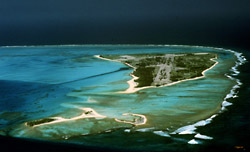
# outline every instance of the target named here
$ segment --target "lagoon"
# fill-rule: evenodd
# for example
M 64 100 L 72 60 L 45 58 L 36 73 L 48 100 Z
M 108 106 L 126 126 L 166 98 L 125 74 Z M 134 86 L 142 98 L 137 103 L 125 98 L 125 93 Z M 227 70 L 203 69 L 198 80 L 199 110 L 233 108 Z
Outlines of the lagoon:
M 190 144 L 195 143 L 201 144 L 211 139 L 209 134 L 201 136 L 195 129 L 213 122 L 213 117 L 218 117 L 226 108 L 224 103 L 231 103 L 228 99 L 236 97 L 237 91 L 241 84 L 239 80 L 233 77 L 237 72 L 238 66 L 244 63 L 244 58 L 239 53 L 229 50 L 218 48 L 190 46 L 156 45 L 78 45 L 74 46 L 54 46 L 0 47 L 0 81 L 1 85 L 0 102 L 0 134 L 23 138 L 35 139 L 84 145 L 84 146 L 113 147 L 119 149 L 129 149 L 148 150 L 157 148 L 163 150 L 176 143 Z M 216 53 L 218 64 L 206 72 L 204 78 L 190 81 L 186 81 L 170 86 L 143 89 L 129 94 L 116 93 L 125 90 L 129 87 L 127 81 L 131 80 L 130 72 L 134 71 L 122 63 L 103 60 L 94 57 L 94 55 L 154 54 L 159 53 L 169 54 L 178 53 L 205 53 Z M 73 120 L 56 123 L 42 125 L 34 127 L 25 125 L 25 123 L 47 118 L 61 118 Z M 80 108 L 90 108 L 103 117 L 86 117 L 79 119 L 72 119 L 85 114 L 90 114 Z M 131 114 L 144 115 L 147 119 L 146 124 L 138 125 L 123 122 L 132 122 L 139 117 Z M 205 136 L 209 139 L 196 138 Z M 123 113 L 132 113 L 127 116 Z M 127 139 L 125 143 L 123 139 Z

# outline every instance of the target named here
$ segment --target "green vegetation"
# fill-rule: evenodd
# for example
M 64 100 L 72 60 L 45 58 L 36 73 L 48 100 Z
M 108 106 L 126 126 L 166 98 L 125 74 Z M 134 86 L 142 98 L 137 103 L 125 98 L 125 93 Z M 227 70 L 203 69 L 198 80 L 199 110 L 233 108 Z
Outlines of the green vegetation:
M 91 113 L 93 111 L 88 111 L 84 113 L 86 114 L 86 115 Z
M 139 65 L 135 72 L 133 72 L 134 75 L 140 78 L 134 81 L 138 83 L 137 87 L 150 86 L 153 81 L 153 74 L 154 68 L 152 67 L 148 67 Z
M 133 66 L 136 70 L 132 74 L 140 78 L 134 81 L 139 84 L 135 87 L 153 86 L 157 86 L 157 87 L 173 82 L 197 77 L 202 76 L 202 72 L 210 67 L 216 63 L 209 59 L 217 57 L 215 53 L 205 53 L 201 54 L 189 53 L 183 54 L 147 54 L 125 55 L 102 55 L 102 57 L 110 59 L 119 61 L 123 63 L 127 63 Z
M 177 68 L 173 68 L 170 74 L 170 80 L 172 81 L 176 81 L 193 78 L 196 77 L 202 76 L 202 72 L 207 69 L 211 67 L 215 62 L 211 61 L 210 59 L 215 57 L 217 55 L 213 54 L 199 55 L 188 54 L 184 56 L 176 56 L 173 63 L 174 65 L 174 67 L 179 67 L 179 69 Z
M 57 119 L 49 118 L 45 118 L 43 119 L 36 120 L 28 122 L 27 121 L 27 125 L 31 127 L 37 125 L 45 123 L 54 121 L 55 120 Z

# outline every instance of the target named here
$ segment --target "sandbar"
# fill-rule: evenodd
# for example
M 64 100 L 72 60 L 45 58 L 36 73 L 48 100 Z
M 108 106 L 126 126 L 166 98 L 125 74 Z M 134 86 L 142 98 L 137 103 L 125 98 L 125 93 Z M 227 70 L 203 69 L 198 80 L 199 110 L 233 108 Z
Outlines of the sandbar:
M 81 119 L 88 118 L 105 118 L 106 116 L 98 114 L 96 111 L 91 108 L 78 108 L 84 111 L 80 116 L 78 116 L 68 119 L 61 117 L 50 117 L 50 119 L 55 119 L 54 121 L 48 122 L 43 123 L 34 125 L 31 127 L 37 127 L 42 125 L 46 125 L 58 123 L 69 121 Z M 29 126 L 27 121 L 25 124 L 27 126 Z
M 116 118 L 115 117 L 115 121 L 119 122 L 126 123 L 134 125 L 138 126 L 136 125 L 142 125 L 146 124 L 147 120 L 146 116 L 142 115 L 143 114 L 128 113 L 124 113 L 121 115 L 128 115 L 137 116 L 140 118 L 137 118 L 133 121 L 120 120 Z

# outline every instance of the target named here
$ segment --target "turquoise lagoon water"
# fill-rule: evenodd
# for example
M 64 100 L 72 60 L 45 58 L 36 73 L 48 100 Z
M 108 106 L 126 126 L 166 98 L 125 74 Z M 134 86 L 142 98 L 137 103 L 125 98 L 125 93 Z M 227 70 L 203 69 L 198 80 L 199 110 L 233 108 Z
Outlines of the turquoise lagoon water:
M 238 74 L 237 67 L 243 63 L 244 58 L 239 54 L 230 50 L 215 48 L 191 46 L 186 46 L 120 45 L 85 45 L 81 46 L 42 46 L 20 47 L 0 47 L 0 134 L 16 137 L 72 143 L 87 146 L 92 146 L 136 150 L 147 149 L 162 150 L 174 147 L 176 143 L 189 144 L 202 144 L 209 141 L 206 137 L 211 137 L 208 135 L 198 138 L 196 129 L 212 122 L 212 118 L 218 115 L 226 109 L 225 107 L 232 104 L 227 99 L 236 97 L 236 90 L 241 84 L 239 80 L 231 77 Z M 144 89 L 132 94 L 121 94 L 116 92 L 126 90 L 128 87 L 127 81 L 131 79 L 129 75 L 134 69 L 120 69 L 128 66 L 121 63 L 103 60 L 94 57 L 94 55 L 107 54 L 183 53 L 194 53 L 196 52 L 214 52 L 218 54 L 218 64 L 212 69 L 205 73 L 206 77 L 195 80 L 182 82 L 174 85 L 165 87 Z M 34 127 L 27 127 L 24 122 L 50 117 L 57 117 L 72 118 L 80 115 L 84 112 L 78 108 L 92 108 L 98 113 L 107 117 L 102 119 L 88 118 Z M 134 119 L 121 115 L 124 113 L 133 113 L 145 115 L 148 118 L 146 124 L 136 126 L 129 124 L 115 121 L 115 118 L 120 119 Z

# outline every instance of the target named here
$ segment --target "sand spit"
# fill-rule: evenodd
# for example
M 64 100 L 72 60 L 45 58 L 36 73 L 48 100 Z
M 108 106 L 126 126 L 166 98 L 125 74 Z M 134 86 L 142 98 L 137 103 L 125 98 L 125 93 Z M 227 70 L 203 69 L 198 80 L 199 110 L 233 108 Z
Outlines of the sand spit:
M 42 125 L 46 125 L 58 123 L 69 121 L 81 119 L 88 118 L 105 118 L 106 116 L 98 114 L 96 111 L 91 108 L 78 108 L 84 111 L 80 116 L 78 116 L 68 119 L 61 117 L 50 117 L 51 119 L 55 119 L 54 121 L 43 123 L 31 126 L 33 127 L 37 127 Z M 26 121 L 25 125 L 28 126 L 29 126 Z

